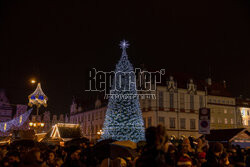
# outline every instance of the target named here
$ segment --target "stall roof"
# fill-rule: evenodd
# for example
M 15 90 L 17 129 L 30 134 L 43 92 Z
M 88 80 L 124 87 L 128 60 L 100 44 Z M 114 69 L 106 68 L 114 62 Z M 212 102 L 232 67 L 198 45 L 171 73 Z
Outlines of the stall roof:
M 230 142 L 235 139 L 250 139 L 249 132 L 247 129 L 243 128 L 238 128 L 236 129 L 222 129 L 214 130 L 210 130 L 210 134 L 209 134 L 205 136 L 206 140 L 210 141 L 211 142 L 217 142 L 215 141 L 222 142 Z

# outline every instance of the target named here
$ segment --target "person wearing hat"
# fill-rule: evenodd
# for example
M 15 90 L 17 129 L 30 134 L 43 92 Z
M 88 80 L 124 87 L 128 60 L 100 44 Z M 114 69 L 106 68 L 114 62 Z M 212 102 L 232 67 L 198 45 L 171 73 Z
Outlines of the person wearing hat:
M 188 153 L 191 152 L 191 147 L 190 142 L 188 138 L 185 138 L 183 141 L 181 150 L 181 154 L 177 162 L 177 166 L 186 167 L 191 167 L 192 165 L 192 159 Z
M 201 167 L 202 165 L 202 164 L 206 163 L 206 153 L 204 152 L 199 152 L 198 155 L 198 160 L 197 167 Z

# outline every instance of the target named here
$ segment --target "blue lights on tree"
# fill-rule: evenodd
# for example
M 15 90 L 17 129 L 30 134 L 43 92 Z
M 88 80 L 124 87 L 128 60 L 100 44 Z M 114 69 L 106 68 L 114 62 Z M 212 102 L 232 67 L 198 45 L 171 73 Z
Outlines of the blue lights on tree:
M 110 96 L 107 110 L 103 127 L 103 133 L 100 139 L 110 139 L 110 138 L 121 141 L 128 140 L 135 142 L 145 140 L 145 134 L 144 125 L 140 108 L 139 100 L 137 95 L 135 78 L 134 69 L 132 65 L 128 59 L 128 56 L 125 49 L 129 46 L 128 42 L 124 40 L 125 41 L 121 41 L 120 46 L 122 50 L 122 55 L 117 65 L 116 64 L 115 74 L 110 92 Z

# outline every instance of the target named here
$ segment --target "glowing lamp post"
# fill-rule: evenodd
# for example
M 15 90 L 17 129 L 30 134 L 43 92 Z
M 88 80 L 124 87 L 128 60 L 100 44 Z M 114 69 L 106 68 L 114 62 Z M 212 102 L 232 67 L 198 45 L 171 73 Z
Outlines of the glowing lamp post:
M 41 85 L 39 82 L 36 89 L 31 95 L 28 96 L 29 100 L 28 106 L 29 105 L 31 107 L 35 105 L 37 108 L 37 115 L 38 117 L 39 108 L 42 106 L 47 107 L 47 102 L 48 98 L 47 97 L 43 92 L 41 86 Z
M 37 117 L 38 119 L 39 108 L 42 106 L 47 107 L 47 102 L 48 98 L 47 97 L 43 92 L 41 86 L 41 85 L 39 82 L 36 89 L 31 95 L 28 96 L 29 101 L 28 105 L 31 107 L 36 106 L 37 110 L 36 115 L 36 121 L 34 122 L 30 122 L 29 125 L 31 128 L 34 128 L 38 130 L 39 128 L 43 128 L 45 125 L 44 123 L 40 122 L 39 123 Z

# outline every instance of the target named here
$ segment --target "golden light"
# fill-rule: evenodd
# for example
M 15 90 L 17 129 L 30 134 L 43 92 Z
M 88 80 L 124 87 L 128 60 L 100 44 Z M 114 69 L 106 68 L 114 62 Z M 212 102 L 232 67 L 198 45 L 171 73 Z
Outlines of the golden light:
M 44 127 L 44 123 L 40 123 L 42 124 L 39 126 Z
M 36 80 L 32 79 L 31 82 L 32 84 L 36 83 Z
M 102 129 L 101 131 L 100 129 L 97 133 L 98 135 L 102 135 L 103 133 Z
M 32 125 L 35 127 L 38 125 L 35 123 Z
M 31 122 L 30 121 L 29 126 L 33 126 L 33 122 Z

